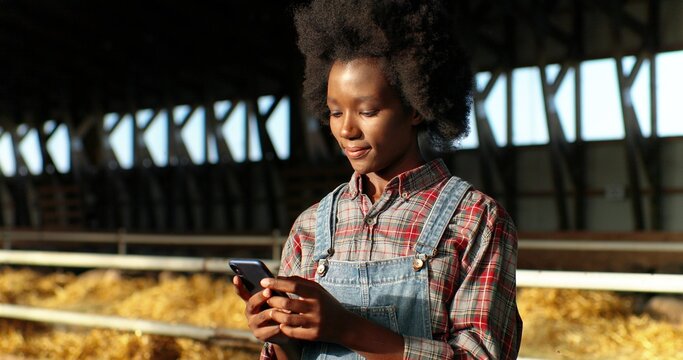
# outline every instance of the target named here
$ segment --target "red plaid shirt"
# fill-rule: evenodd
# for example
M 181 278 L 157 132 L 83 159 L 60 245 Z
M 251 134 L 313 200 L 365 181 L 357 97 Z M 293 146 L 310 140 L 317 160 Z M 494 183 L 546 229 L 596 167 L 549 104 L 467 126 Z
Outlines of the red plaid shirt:
M 514 225 L 506 211 L 492 199 L 479 191 L 471 190 L 465 195 L 439 245 L 437 256 L 431 259 L 429 269 L 432 340 L 405 336 L 404 359 L 515 359 L 520 345 L 522 330 L 522 322 L 516 306 L 516 281 L 517 238 Z M 425 165 L 399 175 L 388 183 L 381 198 L 373 204 L 363 192 L 359 174 L 353 174 L 347 191 L 342 193 L 338 205 L 338 220 L 334 240 L 334 259 L 345 261 L 361 261 L 378 260 L 413 255 L 413 249 L 432 205 L 451 175 L 442 160 L 435 160 Z M 297 275 L 309 279 L 314 279 L 315 263 L 312 258 L 315 240 L 317 203 L 302 213 L 294 223 L 283 252 L 280 275 L 287 276 Z M 261 359 L 275 359 L 267 345 L 262 353 Z M 371 226 L 362 220 L 371 214 L 377 216 L 377 221 Z

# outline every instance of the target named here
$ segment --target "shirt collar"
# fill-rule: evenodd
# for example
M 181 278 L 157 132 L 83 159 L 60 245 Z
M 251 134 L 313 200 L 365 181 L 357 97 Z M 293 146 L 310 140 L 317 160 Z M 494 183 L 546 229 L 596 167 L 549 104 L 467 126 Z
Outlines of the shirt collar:
M 439 182 L 450 176 L 450 172 L 442 159 L 438 158 L 431 161 L 423 165 L 400 174 L 391 179 L 387 184 L 385 188 L 385 192 L 396 192 L 405 199 L 409 198 L 414 194 Z M 349 193 L 353 199 L 362 192 L 362 177 L 355 171 L 349 182 Z

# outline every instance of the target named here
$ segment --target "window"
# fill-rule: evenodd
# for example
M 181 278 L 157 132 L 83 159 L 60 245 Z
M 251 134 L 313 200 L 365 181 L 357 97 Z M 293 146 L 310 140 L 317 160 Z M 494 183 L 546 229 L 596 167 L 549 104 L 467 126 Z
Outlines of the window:
M 677 51 L 658 54 L 656 57 L 657 75 L 657 112 L 658 116 L 657 129 L 658 136 L 683 136 L 683 103 L 680 99 L 683 92 L 683 70 L 680 65 L 683 64 L 683 51 Z
M 543 99 L 542 84 L 539 68 L 533 67 L 514 69 L 512 73 L 513 81 L 513 136 L 512 140 L 514 145 L 520 145 L 543 144 L 548 143 L 549 136 Z M 553 79 L 554 75 L 549 78 Z
M 113 114 L 114 116 L 109 117 L 105 116 L 105 125 L 109 121 L 114 126 L 109 138 L 112 150 L 120 166 L 125 169 L 130 169 L 133 165 L 133 145 L 132 140 L 133 122 L 133 118 L 131 114 L 124 114 L 117 123 L 111 119 L 118 116 L 117 114 Z
M 505 75 L 500 75 L 493 86 L 489 95 L 484 102 L 483 107 L 485 111 L 495 140 L 499 147 L 507 145 L 507 126 L 506 111 L 507 107 L 506 92 L 506 79 Z M 476 81 L 479 92 L 484 89 L 491 78 L 491 73 L 485 72 L 476 74 Z
M 194 164 L 201 164 L 205 162 L 205 147 L 206 143 L 205 128 L 205 122 L 206 116 L 204 108 L 200 106 L 194 109 L 194 110 L 190 115 L 181 131 L 181 137 L 191 159 Z
M 153 118 L 149 120 L 149 124 L 143 136 L 151 157 L 156 166 L 166 166 L 168 163 L 168 114 L 166 110 L 160 110 Z
M 223 125 L 222 129 L 224 137 L 225 138 L 234 161 L 241 162 L 246 161 L 246 154 L 245 150 L 246 146 L 246 130 L 245 126 L 246 122 L 246 104 L 242 102 L 235 105 L 235 108 Z
M 40 147 L 38 133 L 36 129 L 30 129 L 25 125 L 20 125 L 18 130 L 20 134 L 25 133 L 25 136 L 19 144 L 19 151 L 26 164 L 28 169 L 31 174 L 36 175 L 41 173 L 43 169 L 43 159 Z
M 266 123 L 266 128 L 269 136 L 272 142 L 278 157 L 281 159 L 285 159 L 289 157 L 290 151 L 290 124 L 289 120 L 290 116 L 290 104 L 288 98 L 282 98 L 279 102 Z M 263 112 L 267 111 L 270 105 L 266 106 L 261 104 L 261 99 L 266 98 L 273 98 L 272 96 L 259 98 L 259 111 Z
M 46 123 L 47 132 L 54 130 L 54 131 L 48 140 L 46 145 L 48 153 L 49 153 L 53 161 L 57 171 L 61 173 L 66 173 L 70 171 L 70 142 L 68 129 L 65 123 L 58 125 L 52 120 Z M 57 126 L 55 130 L 54 126 Z
M 6 176 L 14 176 L 16 173 L 16 163 L 14 157 L 14 151 L 12 145 L 11 133 L 6 132 L 0 132 L 0 171 Z
M 582 118 L 582 132 L 581 136 L 583 140 L 601 140 L 624 139 L 623 117 L 621 108 L 616 66 L 613 59 L 601 59 L 583 62 L 581 66 L 582 76 L 581 92 L 582 102 L 581 114 Z

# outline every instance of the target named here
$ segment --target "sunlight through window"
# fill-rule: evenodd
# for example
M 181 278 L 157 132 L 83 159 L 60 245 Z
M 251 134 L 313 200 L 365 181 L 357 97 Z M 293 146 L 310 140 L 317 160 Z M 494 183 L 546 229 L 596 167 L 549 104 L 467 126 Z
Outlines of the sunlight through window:
M 683 113 L 683 102 L 680 100 L 683 93 L 683 72 L 680 65 L 683 64 L 683 51 L 677 51 L 675 52 L 661 53 L 656 56 L 657 70 L 657 112 L 658 116 L 657 129 L 658 136 L 683 136 L 683 120 L 681 116 Z
M 133 118 L 131 114 L 125 114 L 121 119 L 118 125 L 110 135 L 110 140 L 113 152 L 120 166 L 125 169 L 130 169 L 133 165 L 133 145 L 132 140 L 133 122 Z
M 66 124 L 59 124 L 52 135 L 48 140 L 46 145 L 48 153 L 49 153 L 54 163 L 56 170 L 61 173 L 66 173 L 70 171 L 70 142 L 68 129 Z
M 165 110 L 160 111 L 151 119 L 148 127 L 144 134 L 144 139 L 153 161 L 156 166 L 166 166 L 168 163 L 168 112 Z
M 222 128 L 223 134 L 226 140 L 233 159 L 237 162 L 242 162 L 246 160 L 246 154 L 245 150 L 246 144 L 246 130 L 245 126 L 246 122 L 246 104 L 242 102 L 236 104 L 234 110 L 226 120 Z
M 0 169 L 5 176 L 14 176 L 16 173 L 16 165 L 12 143 L 11 134 L 7 132 L 0 132 Z
M 513 81 L 513 145 L 522 145 L 543 144 L 548 143 L 548 131 L 543 100 L 542 83 L 538 67 L 517 68 L 512 72 Z
M 267 121 L 266 126 L 267 131 L 279 159 L 288 159 L 290 152 L 290 106 L 289 99 L 285 97 L 280 100 L 273 112 Z M 266 109 L 259 104 L 260 111 L 265 111 Z
M 611 140 L 624 138 L 624 130 L 616 68 L 614 59 L 589 60 L 581 64 L 582 78 L 581 94 L 582 98 L 582 138 L 587 141 L 596 140 Z

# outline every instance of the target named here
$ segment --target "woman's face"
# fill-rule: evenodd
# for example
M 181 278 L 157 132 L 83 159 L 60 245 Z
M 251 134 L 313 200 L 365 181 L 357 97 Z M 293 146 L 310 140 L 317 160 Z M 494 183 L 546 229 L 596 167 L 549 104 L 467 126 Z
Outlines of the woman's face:
M 423 163 L 417 143 L 417 126 L 421 121 L 421 117 L 403 105 L 397 91 L 389 84 L 378 59 L 362 58 L 346 62 L 335 62 L 331 68 L 328 81 L 327 104 L 330 111 L 329 121 L 332 133 L 355 171 L 361 174 L 375 174 L 387 180 L 405 171 L 415 168 Z

